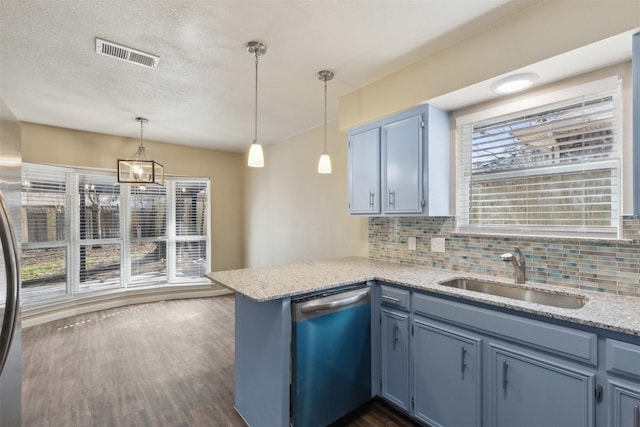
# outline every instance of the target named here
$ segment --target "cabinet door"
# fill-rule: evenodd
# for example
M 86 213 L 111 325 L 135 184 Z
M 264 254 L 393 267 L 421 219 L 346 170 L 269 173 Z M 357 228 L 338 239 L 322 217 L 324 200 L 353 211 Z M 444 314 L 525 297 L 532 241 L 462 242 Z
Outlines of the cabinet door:
M 613 380 L 609 380 L 609 409 L 610 423 L 611 427 L 640 427 L 640 386 L 637 382 L 633 385 L 625 381 Z
M 575 369 L 565 364 L 555 363 L 519 352 L 493 347 L 491 359 L 492 370 L 491 374 L 492 384 L 493 416 L 495 420 L 491 424 L 497 427 L 541 427 L 593 427 L 595 416 L 594 400 L 595 374 Z
M 414 116 L 383 125 L 382 145 L 383 157 L 383 212 L 390 214 L 422 214 L 424 202 L 423 193 L 423 123 L 422 114 Z
M 409 412 L 409 323 L 407 314 L 394 311 L 382 310 L 381 328 L 382 354 L 382 396 L 398 407 Z
M 441 323 L 419 318 L 414 320 L 414 333 L 412 345 L 414 360 L 413 382 L 414 386 L 414 416 L 432 426 L 453 427 L 462 426 L 466 427 L 479 426 L 481 421 L 481 341 L 479 337 Z
M 350 135 L 348 149 L 348 159 L 349 211 L 352 214 L 373 214 L 380 213 L 380 207 L 381 203 L 380 194 L 380 128 L 376 128 L 359 133 Z

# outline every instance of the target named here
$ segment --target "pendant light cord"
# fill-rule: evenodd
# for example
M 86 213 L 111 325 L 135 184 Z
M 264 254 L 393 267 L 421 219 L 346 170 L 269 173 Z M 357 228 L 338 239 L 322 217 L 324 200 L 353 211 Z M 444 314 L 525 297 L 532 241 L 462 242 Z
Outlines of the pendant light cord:
M 144 121 L 142 120 L 140 120 L 141 129 L 140 132 L 140 147 L 143 147 L 143 129 Z
M 326 129 L 327 125 L 327 80 L 325 77 L 324 82 L 324 139 L 323 154 L 326 154 L 327 136 L 326 137 L 327 131 Z
M 254 126 L 254 142 L 258 141 L 257 140 L 258 130 L 258 52 L 256 49 L 255 56 L 255 66 L 256 70 L 255 73 L 255 105 Z

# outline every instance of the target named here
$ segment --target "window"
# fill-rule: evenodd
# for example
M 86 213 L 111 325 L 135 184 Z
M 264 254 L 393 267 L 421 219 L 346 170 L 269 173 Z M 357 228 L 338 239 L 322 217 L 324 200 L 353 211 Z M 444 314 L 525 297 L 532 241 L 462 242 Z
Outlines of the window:
M 572 235 L 585 235 L 597 237 L 616 237 L 618 232 L 620 209 L 620 167 L 618 95 L 616 90 L 558 102 L 511 114 L 461 124 L 457 125 L 458 159 L 458 189 L 457 212 L 459 229 L 469 231 L 511 234 Z
M 22 259 L 23 296 L 26 301 L 135 287 L 162 286 L 177 283 L 196 283 L 203 280 L 208 268 L 210 256 L 209 219 L 209 181 L 205 179 L 167 179 L 165 186 L 134 187 L 118 185 L 114 173 L 25 164 L 23 168 L 22 207 L 23 214 Z

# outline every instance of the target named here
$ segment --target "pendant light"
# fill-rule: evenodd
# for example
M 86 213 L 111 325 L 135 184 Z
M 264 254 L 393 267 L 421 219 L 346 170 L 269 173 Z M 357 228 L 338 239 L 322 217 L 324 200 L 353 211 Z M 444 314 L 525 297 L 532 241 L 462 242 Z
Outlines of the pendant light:
M 326 148 L 327 144 L 327 81 L 331 80 L 334 76 L 334 72 L 327 70 L 323 70 L 318 72 L 318 79 L 324 81 L 324 139 L 323 152 L 319 159 L 318 168 L 318 174 L 331 174 L 332 171 L 331 160 Z
M 131 159 L 118 159 L 117 168 L 118 182 L 124 184 L 147 185 L 164 185 L 164 167 L 160 164 L 149 157 L 143 144 L 143 129 L 144 123 L 148 123 L 148 119 L 141 117 L 137 117 L 134 119 L 140 123 L 140 144 L 136 152 Z
M 247 51 L 255 56 L 255 105 L 254 128 L 254 139 L 250 147 L 248 159 L 248 167 L 257 167 L 259 168 L 264 167 L 264 159 L 263 150 L 258 138 L 258 57 L 266 54 L 267 48 L 264 44 L 256 41 L 252 41 L 247 44 Z

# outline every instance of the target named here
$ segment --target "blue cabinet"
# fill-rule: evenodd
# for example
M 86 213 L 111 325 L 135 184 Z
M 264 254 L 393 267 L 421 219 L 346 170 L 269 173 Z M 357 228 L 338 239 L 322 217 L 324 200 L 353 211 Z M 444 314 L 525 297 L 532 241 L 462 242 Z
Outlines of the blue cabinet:
M 490 397 L 492 420 L 491 425 L 498 427 L 537 427 L 541 426 L 556 427 L 593 427 L 595 422 L 594 394 L 595 386 L 595 372 L 582 370 L 563 361 L 554 361 L 547 357 L 535 356 L 525 350 L 517 348 L 510 348 L 494 345 L 491 349 L 491 392 Z
M 608 377 L 608 394 L 609 424 L 613 427 L 640 427 L 640 346 L 612 339 L 606 339 L 606 365 Z
M 609 379 L 609 425 L 612 427 L 640 427 L 640 384 L 637 382 L 632 382 L 625 380 Z
M 380 128 L 373 128 L 361 132 L 350 134 L 348 144 L 348 174 L 349 196 L 349 213 L 371 215 L 380 213 L 381 200 L 380 189 Z
M 413 323 L 414 334 L 412 343 L 414 368 L 413 375 L 414 417 L 435 427 L 458 426 L 472 427 L 481 425 L 481 340 L 479 336 L 449 325 L 424 318 L 416 317 Z
M 449 161 L 450 153 L 449 118 L 448 113 L 430 105 L 424 105 L 349 131 L 348 159 L 349 213 L 353 215 L 388 215 L 393 216 L 416 215 L 445 216 L 449 214 Z
M 398 408 L 408 412 L 410 408 L 409 385 L 409 323 L 408 314 L 395 310 L 381 309 L 381 347 L 382 351 L 381 360 L 382 364 L 381 381 L 381 395 Z
M 384 212 L 391 214 L 420 214 L 425 203 L 423 195 L 423 153 L 422 134 L 424 123 L 421 114 L 416 114 L 411 116 L 392 121 L 382 127 L 382 151 L 383 173 L 382 180 L 383 184 Z

